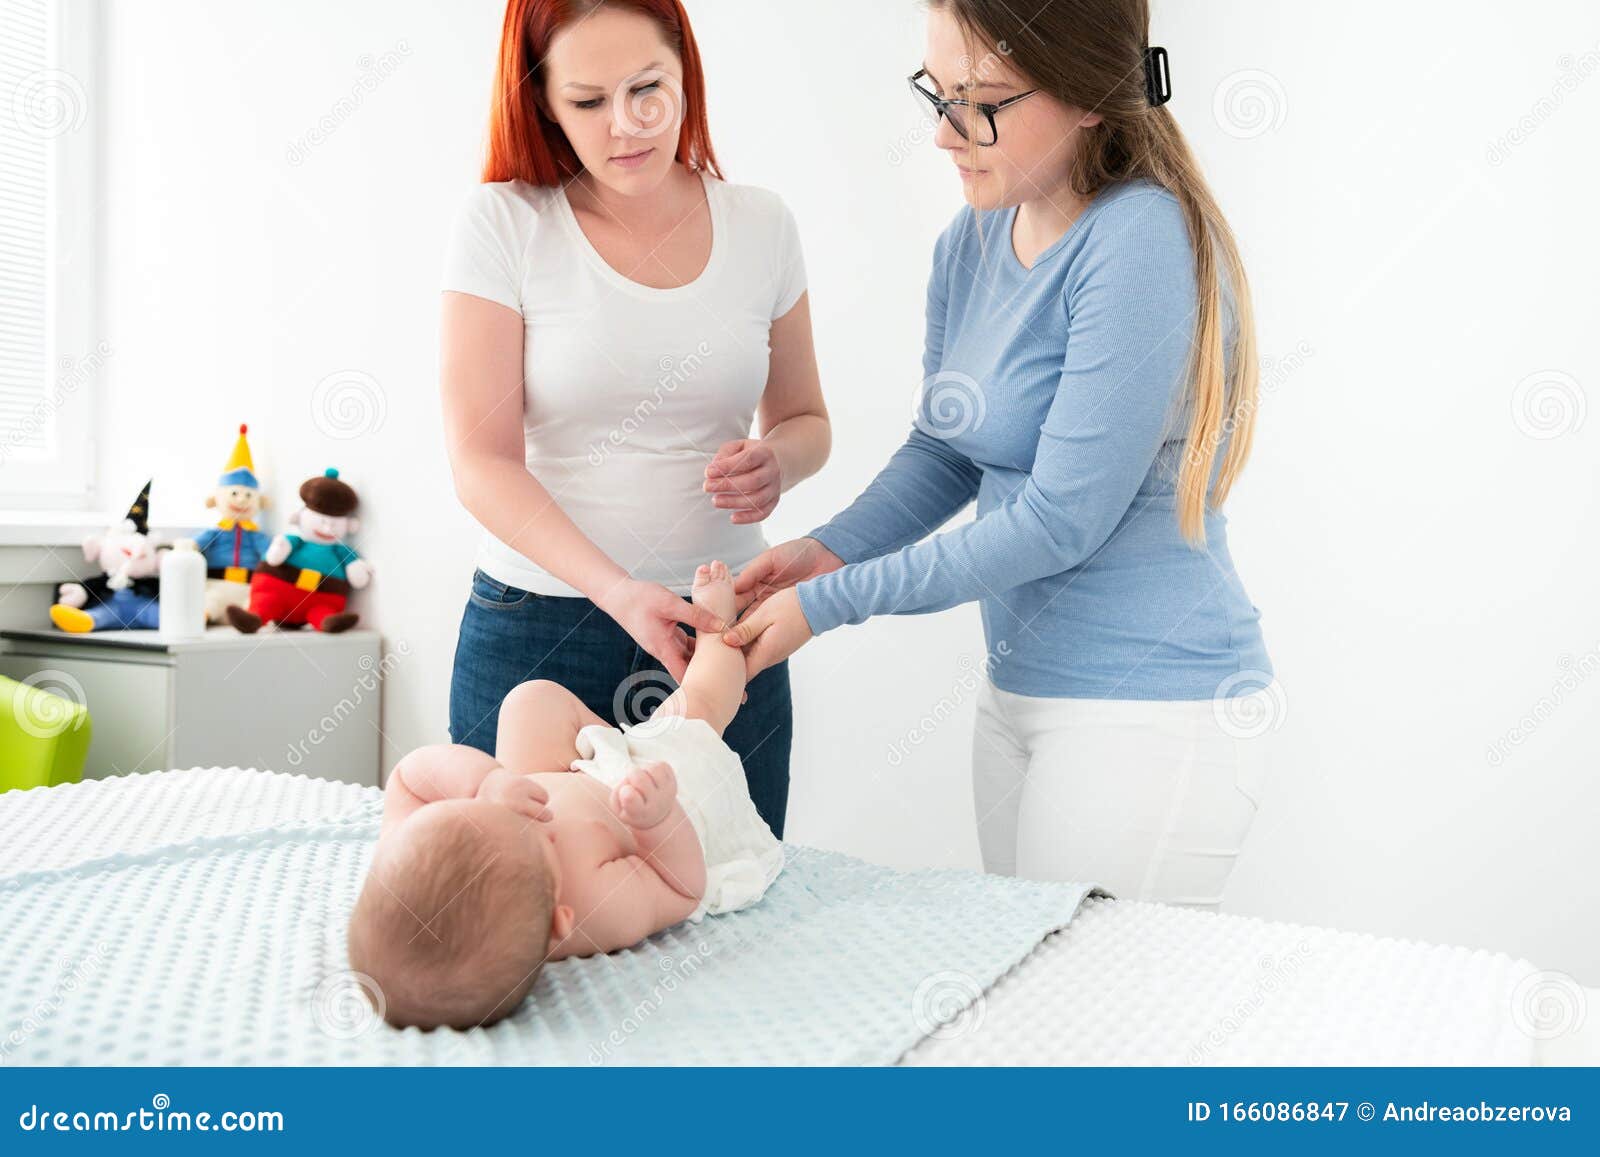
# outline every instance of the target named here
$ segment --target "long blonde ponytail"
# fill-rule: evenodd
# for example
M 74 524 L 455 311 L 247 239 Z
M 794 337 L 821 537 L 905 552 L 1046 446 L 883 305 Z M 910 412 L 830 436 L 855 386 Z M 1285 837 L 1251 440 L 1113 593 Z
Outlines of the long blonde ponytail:
M 1192 546 L 1204 545 L 1206 508 L 1220 509 L 1247 461 L 1253 440 L 1260 374 L 1251 292 L 1236 241 L 1168 105 L 1152 106 L 1146 92 L 1144 57 L 1149 35 L 1149 0 L 1053 0 L 1023 22 L 1009 0 L 930 0 L 931 7 L 951 12 L 971 35 L 986 42 L 1035 86 L 1068 105 L 1100 114 L 1100 123 L 1080 130 L 1069 178 L 1073 193 L 1088 198 L 1114 182 L 1143 177 L 1167 188 L 1180 202 L 1194 252 L 1198 310 L 1184 396 L 1190 416 L 1176 488 L 1179 531 Z M 1226 367 L 1223 272 L 1232 296 L 1236 328 L 1231 374 Z

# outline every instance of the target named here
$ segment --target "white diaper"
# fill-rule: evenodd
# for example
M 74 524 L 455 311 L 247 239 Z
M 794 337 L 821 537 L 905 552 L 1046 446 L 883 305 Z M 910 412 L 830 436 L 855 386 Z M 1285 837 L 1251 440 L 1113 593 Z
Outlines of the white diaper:
M 628 772 L 640 764 L 661 761 L 673 767 L 678 784 L 678 799 L 700 840 L 707 867 L 706 893 L 690 921 L 739 909 L 758 902 L 783 868 L 784 849 L 754 807 L 739 757 L 704 720 L 660 716 L 623 730 L 603 725 L 590 725 L 579 730 L 575 745 L 582 758 L 572 762 L 571 770 L 584 772 L 613 788 L 624 780 Z

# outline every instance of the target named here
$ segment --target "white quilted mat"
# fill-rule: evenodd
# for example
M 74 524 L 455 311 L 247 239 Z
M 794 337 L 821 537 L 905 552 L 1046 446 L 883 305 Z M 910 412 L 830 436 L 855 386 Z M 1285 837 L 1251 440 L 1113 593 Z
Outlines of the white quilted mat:
M 1113 1065 L 1501 1065 L 1600 1063 L 1600 992 L 1582 988 L 1570 977 L 1503 954 L 1188 910 L 1155 904 L 1090 898 L 1070 927 L 1056 933 L 984 996 L 908 1054 L 906 1064 Z
M 895 906 L 909 877 L 789 846 L 802 927 L 786 941 L 789 999 L 776 1003 L 760 943 L 662 934 L 631 953 L 564 966 L 512 1022 L 474 1033 L 401 1033 L 370 1022 L 344 969 L 342 926 L 370 848 L 381 792 L 320 780 L 233 768 L 195 769 L 0 795 L 0 965 L 7 979 L 0 1001 L 0 1063 L 446 1063 L 521 1063 L 551 1059 L 532 1022 L 563 1042 L 557 1059 L 577 1064 L 724 1059 L 686 1040 L 696 1018 L 787 1016 L 791 1022 L 764 1026 L 798 1055 L 881 1060 L 832 1041 L 836 970 L 826 927 L 803 917 L 823 911 L 838 883 L 829 861 L 846 863 L 860 912 Z M 1091 897 L 1068 926 L 1028 952 L 1032 931 L 1014 944 L 1016 967 L 986 974 L 954 943 L 937 964 L 903 968 L 898 995 L 858 1015 L 909 1039 L 911 1064 L 1600 1064 L 1600 993 L 1505 955 Z M 291 871 L 281 851 L 298 843 L 316 851 Z M 83 902 L 95 888 L 110 889 L 89 912 Z M 151 886 L 152 872 L 177 881 L 169 890 Z
M 888 1064 L 963 1009 L 1077 912 L 1086 889 L 946 871 L 898 873 L 843 856 L 788 845 L 785 872 L 757 908 L 668 930 L 623 953 L 547 965 L 528 1002 L 500 1025 L 466 1032 L 393 1030 L 371 1015 L 345 957 L 344 930 L 377 837 L 381 792 L 296 777 L 236 769 L 196 769 L 0 795 L 0 846 L 8 850 L 0 877 L 0 1063 L 27 1064 L 764 1064 Z
M 381 816 L 382 793 L 379 789 L 309 777 L 230 767 L 189 769 L 99 780 L 0 794 L 0 862 L 0 879 L 23 872 L 68 867 L 92 858 L 142 852 L 180 840 L 236 834 L 287 824 L 362 815 Z

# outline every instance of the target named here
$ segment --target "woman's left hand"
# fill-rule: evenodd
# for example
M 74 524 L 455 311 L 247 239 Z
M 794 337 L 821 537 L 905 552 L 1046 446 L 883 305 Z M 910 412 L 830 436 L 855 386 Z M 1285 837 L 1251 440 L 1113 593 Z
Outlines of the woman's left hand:
M 792 587 L 772 595 L 753 609 L 722 636 L 725 643 L 745 650 L 747 682 L 754 679 L 760 672 L 785 660 L 812 638 L 812 632 L 801 607 L 796 589 Z
M 735 524 L 753 523 L 766 519 L 776 508 L 781 494 L 782 470 L 776 452 L 770 444 L 758 438 L 733 440 L 723 444 L 705 470 L 704 490 L 712 495 L 714 506 L 731 511 L 730 521 Z

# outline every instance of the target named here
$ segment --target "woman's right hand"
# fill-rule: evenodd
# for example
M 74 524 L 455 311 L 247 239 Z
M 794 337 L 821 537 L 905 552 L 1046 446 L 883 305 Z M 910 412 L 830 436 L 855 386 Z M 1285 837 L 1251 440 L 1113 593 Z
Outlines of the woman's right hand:
M 709 611 L 693 604 L 661 585 L 634 579 L 627 579 L 611 588 L 603 598 L 595 600 L 597 606 L 623 628 L 639 647 L 658 661 L 675 682 L 682 683 L 692 651 L 691 641 L 678 624 L 684 624 L 701 631 L 716 633 L 729 626 Z
M 736 576 L 735 589 L 740 614 L 750 605 L 759 603 L 771 595 L 807 580 L 839 569 L 846 564 L 815 538 L 803 537 L 774 546 L 755 558 Z

